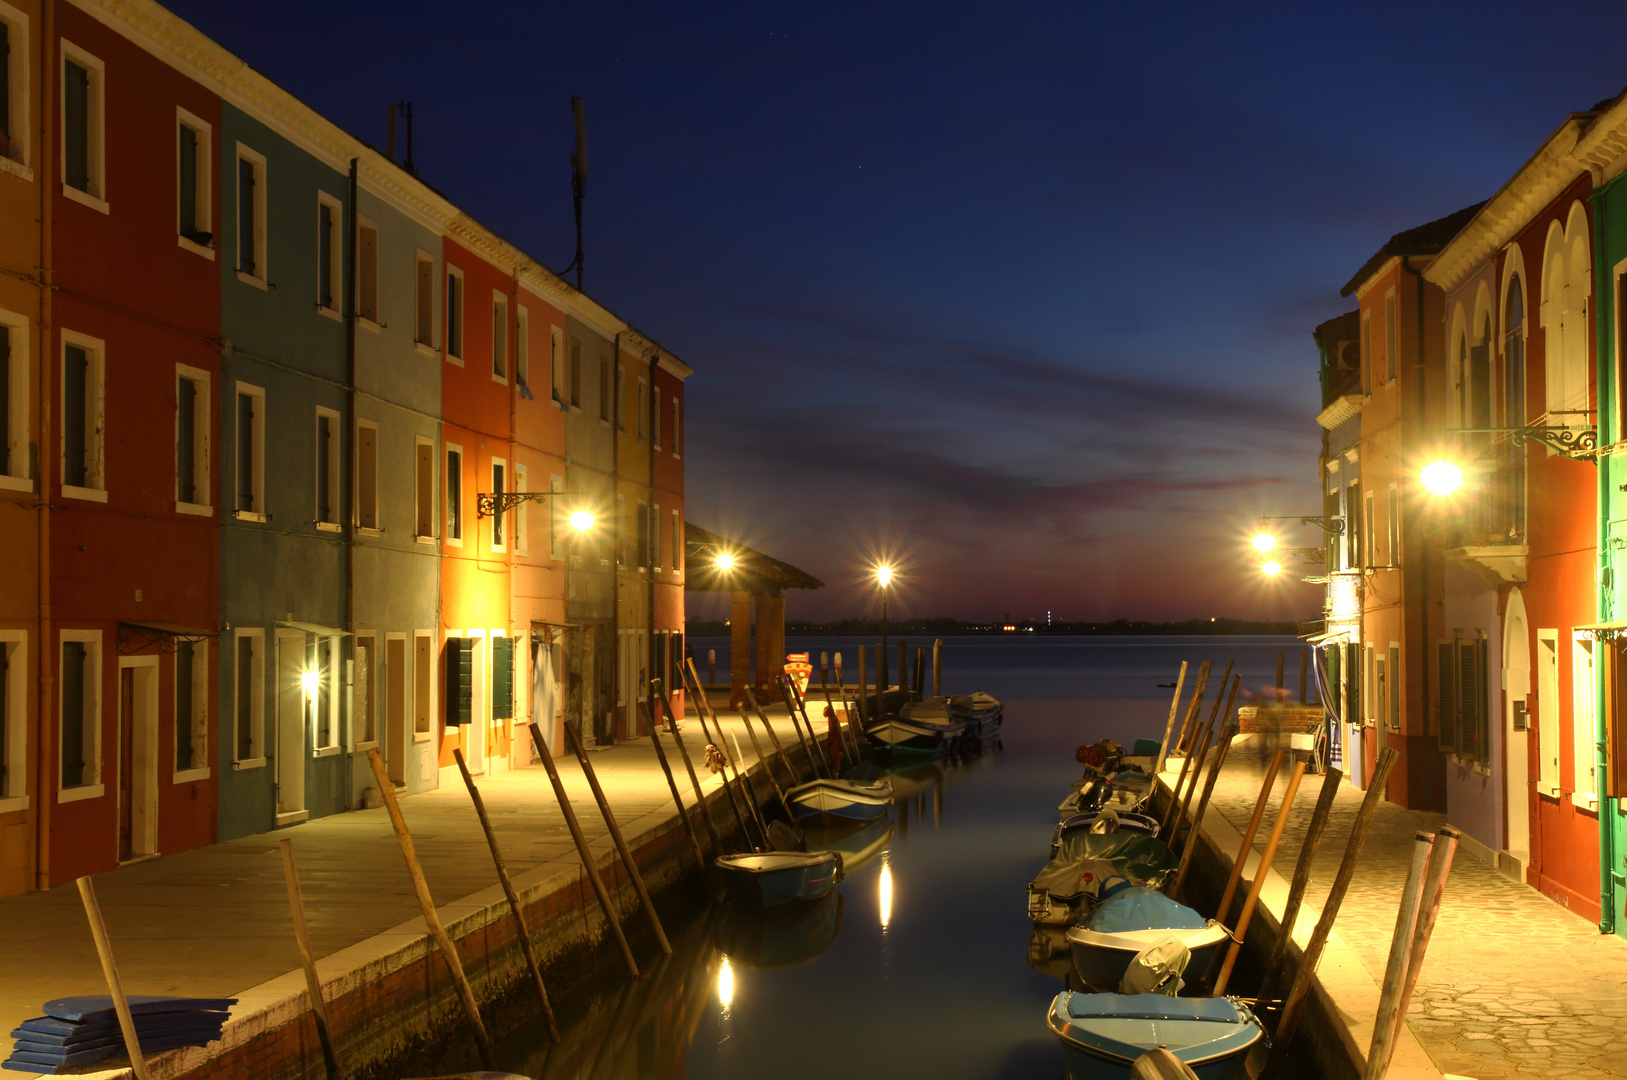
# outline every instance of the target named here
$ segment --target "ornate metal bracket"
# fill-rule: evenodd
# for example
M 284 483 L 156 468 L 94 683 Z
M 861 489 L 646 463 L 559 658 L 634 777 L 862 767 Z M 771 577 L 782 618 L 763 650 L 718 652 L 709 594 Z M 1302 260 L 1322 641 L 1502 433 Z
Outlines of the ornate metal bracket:
M 525 502 L 544 502 L 553 492 L 505 492 L 501 493 L 477 493 L 477 518 L 485 518 L 506 512 Z
M 1264 516 L 1260 517 L 1260 522 L 1275 521 L 1296 521 L 1301 525 L 1309 526 L 1313 525 L 1322 529 L 1327 533 L 1334 536 L 1343 535 L 1345 527 L 1344 517 L 1339 515 L 1297 516 L 1289 515 L 1287 516 Z
M 217 638 L 218 634 L 211 631 L 198 631 L 154 625 L 119 623 L 117 630 L 117 652 L 122 655 L 133 655 L 155 646 L 162 655 L 174 655 L 182 643 L 200 644 Z
M 1324 546 L 1319 548 L 1297 548 L 1287 549 L 1289 553 L 1309 563 L 1318 564 L 1325 564 L 1327 557 L 1327 550 Z
M 1527 425 L 1510 428 L 1450 429 L 1450 433 L 1506 435 L 1516 447 L 1532 440 L 1541 442 L 1562 455 L 1577 460 L 1591 460 L 1597 464 L 1598 436 L 1597 427 L 1580 428 L 1572 426 Z

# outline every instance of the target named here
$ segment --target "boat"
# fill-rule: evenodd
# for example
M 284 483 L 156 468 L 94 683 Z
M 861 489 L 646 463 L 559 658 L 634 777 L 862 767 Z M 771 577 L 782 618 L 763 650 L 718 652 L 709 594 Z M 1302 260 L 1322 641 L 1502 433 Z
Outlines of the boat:
M 889 715 L 865 727 L 864 732 L 867 740 L 878 753 L 889 755 L 919 755 L 936 756 L 946 754 L 953 748 L 955 739 L 963 729 L 961 725 L 943 725 L 925 721 L 907 719 L 901 716 Z
M 1158 835 L 1161 824 L 1158 820 L 1146 815 L 1132 812 L 1117 812 L 1110 807 L 1098 812 L 1076 814 L 1060 822 L 1053 830 L 1050 848 L 1051 857 L 1055 857 L 1064 838 L 1077 832 L 1128 832 L 1151 836 Z
M 1055 997 L 1047 1014 L 1047 1026 L 1062 1041 L 1068 1057 L 1068 1073 L 1072 1080 L 1128 1080 L 1133 1061 L 1155 1048 L 1164 1047 L 1203 1080 L 1225 1080 L 1252 1050 L 1265 1045 L 1264 1029 L 1241 999 L 1226 997 L 1180 998 L 1157 994 L 1084 993 L 1065 990 Z
M 732 961 L 749 968 L 785 968 L 807 963 L 821 956 L 837 938 L 842 917 L 844 897 L 832 891 L 819 900 L 804 904 L 783 905 L 767 909 L 738 906 L 726 908 L 717 927 L 714 940 Z
M 838 853 L 826 851 L 812 852 L 777 852 L 722 856 L 713 863 L 721 873 L 731 899 L 767 908 L 782 904 L 821 899 L 831 891 L 841 872 L 842 860 Z
M 1104 833 L 1082 832 L 1065 836 L 1057 854 L 1026 887 L 1029 918 L 1039 925 L 1066 925 L 1119 891 L 1134 886 L 1160 887 L 1176 869 L 1179 863 L 1167 846 L 1155 837 L 1126 832 Z
M 865 781 L 842 779 L 817 779 L 785 791 L 785 797 L 799 823 L 831 824 L 870 821 L 885 816 L 893 798 L 893 786 L 886 780 Z
M 998 699 L 980 689 L 969 695 L 948 698 L 951 714 L 967 723 L 967 735 L 978 738 L 986 738 L 997 733 L 1003 723 L 1003 705 Z
M 1153 889 L 1133 886 L 1122 890 L 1097 904 L 1082 923 L 1069 928 L 1065 933 L 1075 970 L 1086 985 L 1099 988 L 1118 987 L 1131 963 L 1140 952 L 1172 938 L 1179 941 L 1191 953 L 1187 969 L 1200 974 L 1209 971 L 1213 958 L 1230 936 L 1224 927 Z

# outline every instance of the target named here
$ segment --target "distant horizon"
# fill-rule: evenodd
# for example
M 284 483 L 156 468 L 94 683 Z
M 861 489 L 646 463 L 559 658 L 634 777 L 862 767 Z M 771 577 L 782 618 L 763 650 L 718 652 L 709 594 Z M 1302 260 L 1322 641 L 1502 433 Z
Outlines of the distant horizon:
M 982 635 L 1089 636 L 1297 636 L 1301 623 L 1291 620 L 1252 620 L 1223 617 L 1198 618 L 1181 621 L 1161 621 L 1118 619 L 1044 623 L 964 620 L 943 617 L 888 622 L 887 633 L 893 636 L 919 635 L 960 636 Z M 823 635 L 876 636 L 881 632 L 879 620 L 846 619 L 825 621 L 788 620 L 785 625 L 786 637 Z M 725 636 L 731 631 L 727 620 L 686 619 L 686 633 L 692 636 Z

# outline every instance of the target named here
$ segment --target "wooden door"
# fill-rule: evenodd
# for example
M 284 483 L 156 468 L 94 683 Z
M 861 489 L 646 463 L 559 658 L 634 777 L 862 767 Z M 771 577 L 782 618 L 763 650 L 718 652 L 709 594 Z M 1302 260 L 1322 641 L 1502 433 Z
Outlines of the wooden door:
M 123 667 L 120 671 L 119 692 L 119 746 L 118 859 L 122 862 L 134 857 L 135 737 L 135 670 Z
M 408 718 L 407 700 L 408 686 L 407 643 L 402 637 L 386 639 L 385 672 L 386 699 L 385 704 L 385 754 L 390 778 L 393 784 L 406 784 L 406 758 L 409 741 L 407 730 Z

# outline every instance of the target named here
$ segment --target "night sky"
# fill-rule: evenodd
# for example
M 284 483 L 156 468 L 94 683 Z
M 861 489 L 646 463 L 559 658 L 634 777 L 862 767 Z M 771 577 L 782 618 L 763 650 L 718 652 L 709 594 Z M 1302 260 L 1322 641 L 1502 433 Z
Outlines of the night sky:
M 691 364 L 687 411 L 688 518 L 809 570 L 828 587 L 788 596 L 789 618 L 837 618 L 873 607 L 861 579 L 882 551 L 901 568 L 895 614 L 1064 619 L 1315 616 L 1320 590 L 1295 582 L 1265 586 L 1244 543 L 1258 514 L 1318 513 L 1315 324 L 1354 307 L 1337 290 L 1392 233 L 1489 197 L 1563 120 L 1627 85 L 1627 4 L 1178 5 L 724 4 L 237 4 L 185 0 L 170 7 L 341 126 L 382 147 L 389 101 L 414 102 L 419 170 L 463 209 L 546 264 L 563 268 L 574 250 L 569 169 L 572 94 L 589 108 L 586 291 Z M 692 616 L 721 610 L 691 597 Z

